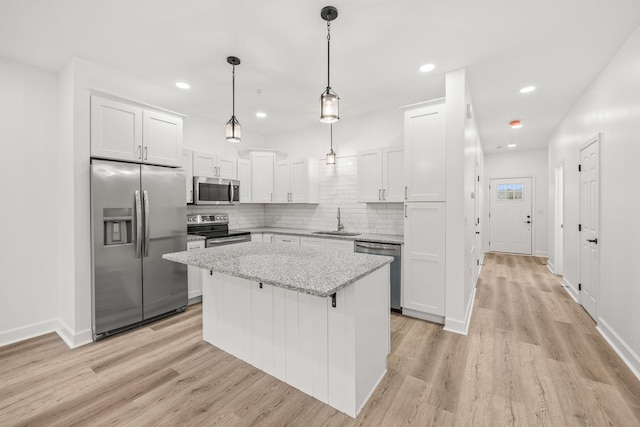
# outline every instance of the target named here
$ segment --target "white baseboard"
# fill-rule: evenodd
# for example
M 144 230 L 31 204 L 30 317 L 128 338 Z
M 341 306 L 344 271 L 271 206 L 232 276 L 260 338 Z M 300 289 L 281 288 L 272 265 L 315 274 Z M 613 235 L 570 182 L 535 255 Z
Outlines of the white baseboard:
M 6 331 L 0 332 L 0 347 L 18 342 L 56 331 L 58 325 L 57 320 L 54 319 L 40 322 Z
M 548 258 L 546 265 L 550 272 L 555 275 L 555 267 L 552 262 Z
M 563 276 L 562 280 L 562 284 L 564 288 L 576 303 L 579 303 L 579 291 L 569 282 L 565 276 Z
M 548 257 L 548 255 L 549 255 L 547 251 L 535 251 L 534 254 L 534 256 L 539 257 Z
M 406 316 L 412 317 L 427 321 L 441 324 L 445 324 L 445 318 L 442 316 L 425 313 L 415 310 L 409 309 L 402 307 L 402 314 Z
M 84 330 L 79 332 L 75 332 L 61 319 L 57 319 L 57 327 L 56 331 L 62 340 L 66 343 L 68 347 L 72 349 L 92 342 L 93 340 L 92 333 L 91 329 Z
M 640 357 L 626 343 L 603 319 L 599 317 L 597 326 L 596 328 L 598 331 L 629 368 L 640 381 Z
M 384 371 L 377 381 L 375 385 L 371 390 L 368 395 L 357 410 L 355 415 L 357 416 L 361 411 L 369 400 L 380 384 L 383 380 L 385 376 L 387 373 L 388 369 L 385 369 Z M 354 418 L 356 417 L 351 417 Z
M 446 317 L 445 322 L 444 330 L 447 331 L 457 333 L 463 335 L 467 335 L 469 329 L 476 293 L 476 288 L 474 287 L 471 297 L 469 299 L 466 309 L 465 318 L 463 321 Z
M 199 295 L 192 297 L 190 296 L 188 300 L 188 305 L 191 305 L 196 304 L 202 302 L 202 296 L 200 295 Z

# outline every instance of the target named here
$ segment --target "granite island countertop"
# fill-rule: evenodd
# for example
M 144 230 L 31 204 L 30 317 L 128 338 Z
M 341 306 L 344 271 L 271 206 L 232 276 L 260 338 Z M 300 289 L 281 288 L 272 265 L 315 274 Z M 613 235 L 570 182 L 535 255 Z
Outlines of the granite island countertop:
M 322 297 L 326 297 L 391 262 L 394 258 L 384 256 L 349 253 L 333 250 L 302 247 L 276 243 L 247 242 L 237 244 L 165 254 L 161 258 L 172 261 L 254 281 Z
M 293 235 L 308 237 L 332 239 L 356 241 L 363 241 L 396 244 L 404 244 L 404 235 L 399 235 L 377 234 L 367 233 L 359 234 L 355 236 L 316 234 L 313 232 L 321 230 L 311 230 L 290 228 L 270 227 L 256 227 L 254 228 L 248 228 L 233 230 L 234 231 L 244 231 L 252 233 L 265 233 Z

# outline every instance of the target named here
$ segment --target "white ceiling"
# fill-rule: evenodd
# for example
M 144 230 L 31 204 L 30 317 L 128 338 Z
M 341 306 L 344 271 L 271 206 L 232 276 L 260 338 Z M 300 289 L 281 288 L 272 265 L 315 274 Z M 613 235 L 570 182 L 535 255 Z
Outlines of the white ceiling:
M 444 73 L 467 66 L 481 138 L 486 152 L 495 152 L 497 147 L 515 141 L 520 149 L 544 148 L 551 133 L 578 97 L 640 23 L 640 2 L 636 0 L 547 0 L 525 1 L 503 0 L 321 0 L 207 0 L 0 0 L 0 56 L 58 71 L 73 54 L 176 89 L 166 105 L 186 113 L 197 113 L 225 123 L 231 112 L 231 66 L 226 63 L 227 55 L 239 56 L 243 63 L 236 70 L 236 114 L 245 128 L 267 135 L 318 123 L 320 94 L 326 85 L 326 24 L 319 15 L 322 6 L 335 5 L 340 15 L 332 24 L 332 86 L 341 97 L 341 120 L 375 110 L 391 109 L 444 95 Z M 418 71 L 420 64 L 436 63 L 436 70 L 426 75 Z M 506 124 L 516 118 L 523 120 L 524 128 L 512 131 Z M 188 81 L 193 87 L 186 93 L 174 87 L 176 81 Z M 519 88 L 534 84 L 538 89 L 529 95 L 520 95 Z M 254 117 L 258 109 L 268 113 L 266 120 Z

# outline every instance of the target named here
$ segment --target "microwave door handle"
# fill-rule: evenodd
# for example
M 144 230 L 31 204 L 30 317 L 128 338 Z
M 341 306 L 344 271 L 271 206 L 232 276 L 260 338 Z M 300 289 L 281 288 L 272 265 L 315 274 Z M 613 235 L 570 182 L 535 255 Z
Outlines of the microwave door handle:
M 230 182 L 229 185 L 229 201 L 232 205 L 234 201 L 234 187 L 232 182 Z
M 139 191 L 134 191 L 134 198 L 135 202 L 134 206 L 135 218 L 136 229 L 135 240 L 135 257 L 140 259 L 141 255 L 142 235 L 142 209 L 140 195 Z
M 149 252 L 150 230 L 150 219 L 149 198 L 148 191 L 144 190 L 143 193 L 144 212 L 145 232 L 144 254 L 145 258 L 149 256 Z

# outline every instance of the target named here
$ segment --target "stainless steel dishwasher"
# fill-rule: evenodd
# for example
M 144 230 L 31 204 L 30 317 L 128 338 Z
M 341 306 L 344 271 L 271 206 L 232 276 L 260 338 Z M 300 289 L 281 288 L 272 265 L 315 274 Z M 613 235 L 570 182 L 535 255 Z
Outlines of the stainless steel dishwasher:
M 390 266 L 390 302 L 391 310 L 397 312 L 401 312 L 401 245 L 377 242 L 361 241 L 355 240 L 354 252 L 368 254 L 389 256 L 394 258 Z

